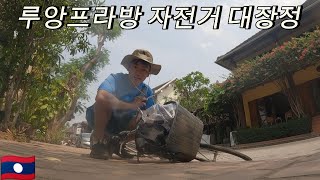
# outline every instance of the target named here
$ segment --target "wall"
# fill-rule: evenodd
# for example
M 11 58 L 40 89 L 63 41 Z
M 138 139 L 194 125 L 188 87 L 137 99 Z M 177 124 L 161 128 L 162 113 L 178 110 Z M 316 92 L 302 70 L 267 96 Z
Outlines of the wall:
M 280 91 L 281 90 L 274 82 L 270 82 L 260 86 L 250 89 L 242 93 L 243 103 L 246 121 L 247 126 L 251 127 L 252 126 L 249 108 L 249 102 L 263 97 L 271 95 Z M 298 85 L 306 82 L 320 77 L 320 72 L 316 72 L 316 67 L 320 65 L 320 63 L 314 66 L 311 66 L 302 70 L 296 72 L 293 76 L 294 81 L 296 85 Z
M 312 122 L 312 130 L 315 134 L 316 133 L 320 135 L 320 115 L 313 117 Z
M 169 84 L 168 86 L 164 88 L 157 94 L 157 98 L 156 103 L 162 104 L 169 100 L 177 100 L 178 95 L 175 95 L 174 90 L 174 86 L 173 84 Z

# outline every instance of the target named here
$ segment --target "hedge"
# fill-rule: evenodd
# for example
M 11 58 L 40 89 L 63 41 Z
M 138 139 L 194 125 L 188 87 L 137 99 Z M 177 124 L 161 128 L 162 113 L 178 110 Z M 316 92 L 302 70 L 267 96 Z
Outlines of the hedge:
M 256 128 L 238 129 L 235 135 L 236 135 L 236 142 L 239 144 L 251 143 L 256 142 L 271 140 L 281 138 L 297 135 L 308 133 L 310 133 L 312 128 L 312 123 L 311 118 L 303 117 L 301 118 L 294 119 L 287 122 L 280 123 L 271 126 Z

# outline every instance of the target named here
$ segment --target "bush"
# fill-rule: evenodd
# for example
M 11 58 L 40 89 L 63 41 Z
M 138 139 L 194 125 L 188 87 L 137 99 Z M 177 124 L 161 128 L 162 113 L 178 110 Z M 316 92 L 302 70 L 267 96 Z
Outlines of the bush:
M 65 133 L 66 135 L 65 128 L 61 128 L 55 131 L 48 131 L 44 132 L 40 131 L 39 130 L 35 132 L 35 136 L 34 136 L 33 140 L 38 141 L 54 144 L 61 144 L 61 141 L 65 139 Z
M 312 126 L 311 118 L 303 117 L 304 118 L 299 118 L 291 120 L 287 122 L 277 124 L 272 126 L 258 128 L 238 129 L 236 135 L 236 139 L 237 143 L 241 144 L 257 142 L 270 140 L 287 137 L 297 135 L 303 134 L 311 132 Z

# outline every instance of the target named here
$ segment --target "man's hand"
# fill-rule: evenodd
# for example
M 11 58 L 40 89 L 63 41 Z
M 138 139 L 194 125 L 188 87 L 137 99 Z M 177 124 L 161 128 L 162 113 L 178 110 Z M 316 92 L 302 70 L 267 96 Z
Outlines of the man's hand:
M 130 102 L 125 102 L 120 100 L 110 93 L 106 91 L 102 90 L 99 90 L 97 95 L 96 98 L 96 102 L 100 102 L 104 106 L 111 106 L 112 109 L 131 109 L 135 110 L 144 105 L 146 105 L 146 101 L 147 101 L 146 97 L 142 96 L 140 96 L 136 97 L 134 101 L 129 103 Z
M 147 105 L 146 104 L 147 98 L 143 96 L 139 96 L 137 97 L 136 97 L 134 101 L 132 103 L 134 109 L 138 109 L 139 107 Z

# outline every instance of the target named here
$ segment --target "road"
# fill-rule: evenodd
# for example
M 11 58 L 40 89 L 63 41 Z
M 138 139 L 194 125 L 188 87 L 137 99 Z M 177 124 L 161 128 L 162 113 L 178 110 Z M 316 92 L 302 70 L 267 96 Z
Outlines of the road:
M 301 179 L 305 180 L 312 179 L 320 179 L 320 137 L 295 142 L 272 146 L 258 148 L 239 150 L 253 158 L 253 162 L 247 162 L 231 156 L 223 154 L 219 154 L 216 162 L 203 162 L 193 161 L 189 163 L 169 163 L 168 161 L 156 159 L 143 159 L 139 165 L 135 159 L 131 160 L 123 160 L 116 158 L 109 160 L 96 160 L 89 157 L 89 150 L 65 146 L 48 144 L 38 142 L 24 143 L 4 140 L 0 140 L 0 156 L 7 155 L 36 156 L 36 179 L 74 179 L 79 180 L 86 179 L 141 179 L 167 179 L 225 179 L 230 180 L 235 179 L 239 180 L 262 179 Z

